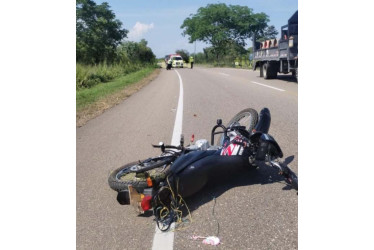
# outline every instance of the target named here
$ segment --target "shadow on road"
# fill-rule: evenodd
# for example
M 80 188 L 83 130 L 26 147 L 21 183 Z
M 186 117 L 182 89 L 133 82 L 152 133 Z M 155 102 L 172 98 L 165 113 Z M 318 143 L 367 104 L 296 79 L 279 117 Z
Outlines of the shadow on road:
M 243 186 L 247 186 L 255 184 L 259 184 L 264 185 L 279 182 L 284 184 L 283 190 L 292 190 L 291 186 L 287 184 L 282 176 L 278 174 L 278 170 L 266 165 L 265 163 L 260 163 L 257 169 L 242 169 L 228 176 L 223 177 L 219 179 L 212 180 L 197 194 L 187 198 L 185 200 L 191 212 L 197 209 L 204 204 L 211 201 L 215 198 L 217 198 L 227 191 L 233 188 Z M 287 165 L 294 160 L 294 156 L 290 156 L 285 159 L 284 163 Z M 294 190 L 296 196 L 296 191 Z
M 295 78 L 296 77 L 294 77 L 290 74 L 285 74 L 287 75 L 282 74 L 278 74 L 276 79 L 271 79 L 267 80 L 262 77 L 258 76 L 257 77 L 258 79 L 262 79 L 266 81 L 278 80 L 282 81 L 289 82 L 293 83 L 298 84 L 298 83 Z
M 297 84 L 296 78 L 290 74 L 285 75 L 283 74 L 278 74 L 277 78 L 276 79 L 283 81 L 292 82 L 296 84 Z

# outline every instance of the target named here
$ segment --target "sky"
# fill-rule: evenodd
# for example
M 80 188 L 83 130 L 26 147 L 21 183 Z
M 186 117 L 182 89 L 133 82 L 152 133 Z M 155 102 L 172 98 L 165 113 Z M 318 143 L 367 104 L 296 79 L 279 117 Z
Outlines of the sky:
M 128 37 L 124 40 L 137 41 L 145 39 L 157 58 L 161 58 L 168 54 L 174 53 L 177 49 L 184 49 L 191 53 L 195 53 L 195 44 L 188 43 L 188 37 L 183 37 L 181 26 L 184 20 L 192 14 L 196 14 L 198 9 L 213 3 L 224 3 L 228 5 L 236 5 L 247 6 L 253 9 L 254 13 L 263 12 L 268 15 L 270 20 L 269 25 L 274 25 L 279 32 L 281 26 L 286 24 L 288 19 L 298 8 L 298 0 L 246 0 L 221 1 L 193 0 L 187 1 L 159 0 L 155 1 L 151 0 L 93 0 L 98 4 L 107 1 L 116 16 L 123 24 L 123 28 L 129 30 Z M 196 53 L 202 52 L 204 47 L 208 47 L 211 45 L 201 42 L 196 42 Z M 250 47 L 251 43 L 249 41 L 246 47 Z

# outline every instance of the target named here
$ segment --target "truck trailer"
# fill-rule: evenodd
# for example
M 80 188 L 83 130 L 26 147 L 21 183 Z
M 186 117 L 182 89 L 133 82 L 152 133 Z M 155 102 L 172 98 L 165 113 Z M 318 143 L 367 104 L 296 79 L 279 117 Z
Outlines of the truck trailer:
M 258 67 L 260 68 L 260 77 L 264 77 L 264 79 L 272 79 L 276 78 L 278 73 L 282 73 L 286 74 L 291 72 L 294 77 L 298 80 L 298 11 L 296 11 L 288 21 L 288 24 L 281 27 L 281 36 L 279 40 L 275 39 L 272 39 L 257 43 L 255 35 L 253 38 L 253 71 Z

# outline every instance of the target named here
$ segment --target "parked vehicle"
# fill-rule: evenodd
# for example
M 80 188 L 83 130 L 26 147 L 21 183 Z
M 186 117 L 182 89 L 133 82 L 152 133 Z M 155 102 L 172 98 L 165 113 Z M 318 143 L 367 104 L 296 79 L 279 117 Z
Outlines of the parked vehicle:
M 210 179 L 218 179 L 229 174 L 233 168 L 247 168 L 256 167 L 258 162 L 264 161 L 270 166 L 276 168 L 285 179 L 287 183 L 297 190 L 298 186 L 298 179 L 294 172 L 278 159 L 284 157 L 281 148 L 272 136 L 268 134 L 271 119 L 269 110 L 265 108 L 261 110 L 259 120 L 257 111 L 249 108 L 240 112 L 230 120 L 227 126 L 223 126 L 221 118 L 217 120 L 217 124 L 212 128 L 210 145 L 207 139 L 197 140 L 194 145 L 184 146 L 184 137 L 181 135 L 180 146 L 166 145 L 162 142 L 152 147 L 161 148 L 161 156 L 154 157 L 124 165 L 111 173 L 108 180 L 109 186 L 114 190 L 118 192 L 117 199 L 121 204 L 131 204 L 141 213 L 152 209 L 161 230 L 167 230 L 176 216 L 173 210 L 181 205 L 183 198 L 191 196 L 197 193 L 207 184 Z M 217 145 L 215 145 L 215 135 L 220 135 Z
M 172 61 L 172 65 L 170 65 L 174 68 L 183 68 L 184 66 L 184 62 L 182 56 L 178 54 L 171 54 L 167 56 L 165 56 L 165 63 L 167 64 L 170 58 Z
M 296 11 L 288 21 L 288 24 L 281 27 L 281 37 L 279 41 L 276 39 L 267 40 L 261 43 L 256 41 L 256 37 L 253 38 L 253 61 L 254 59 L 253 68 L 255 71 L 258 66 L 260 69 L 260 77 L 264 77 L 264 79 L 272 79 L 277 77 L 277 73 L 286 73 L 292 72 L 292 74 L 298 81 L 298 11 Z

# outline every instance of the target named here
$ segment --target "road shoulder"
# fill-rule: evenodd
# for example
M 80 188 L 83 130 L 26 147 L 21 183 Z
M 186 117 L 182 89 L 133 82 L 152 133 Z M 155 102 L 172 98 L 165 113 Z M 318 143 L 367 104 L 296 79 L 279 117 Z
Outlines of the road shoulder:
M 88 121 L 102 114 L 105 110 L 109 109 L 122 102 L 133 94 L 135 93 L 148 84 L 156 78 L 157 78 L 161 71 L 160 69 L 156 69 L 156 70 L 146 77 L 136 83 L 127 86 L 122 90 L 111 95 L 107 96 L 92 104 L 91 104 L 84 108 L 76 111 L 76 127 L 80 127 L 85 125 Z

